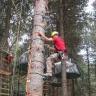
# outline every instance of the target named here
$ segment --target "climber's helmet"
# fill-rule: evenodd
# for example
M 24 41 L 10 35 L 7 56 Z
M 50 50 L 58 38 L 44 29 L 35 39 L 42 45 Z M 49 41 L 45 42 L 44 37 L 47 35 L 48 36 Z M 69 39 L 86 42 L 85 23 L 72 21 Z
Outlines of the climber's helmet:
M 58 35 L 59 33 L 57 31 L 53 31 L 52 33 L 51 31 L 51 37 L 55 36 L 53 35 Z

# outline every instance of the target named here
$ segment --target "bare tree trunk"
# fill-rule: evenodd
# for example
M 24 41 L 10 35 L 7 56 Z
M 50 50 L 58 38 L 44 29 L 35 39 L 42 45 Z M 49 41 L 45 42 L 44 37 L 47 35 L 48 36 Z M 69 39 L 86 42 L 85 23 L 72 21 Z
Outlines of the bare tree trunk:
M 42 96 L 43 94 L 42 95 L 43 89 L 43 81 L 42 77 L 43 73 L 44 59 L 44 53 L 43 55 L 42 50 L 44 47 L 44 42 L 41 37 L 38 33 L 39 32 L 43 32 L 44 34 L 46 24 L 45 19 L 44 20 L 47 5 L 46 0 L 37 0 L 35 1 L 34 12 L 34 21 L 32 35 L 31 41 L 32 39 L 31 50 L 31 57 L 32 59 L 30 64 L 28 65 L 30 66 L 29 69 L 27 84 L 26 88 L 27 92 L 26 91 L 26 96 Z
M 74 93 L 75 89 L 74 84 L 74 79 L 72 79 L 72 96 L 75 96 L 75 91 Z
M 14 75 L 15 77 L 16 65 L 17 57 L 18 45 L 18 41 L 20 33 L 21 20 L 22 10 L 22 5 L 20 5 L 20 10 L 19 8 L 20 12 L 19 10 L 19 16 L 18 29 L 16 41 L 15 52 L 14 60 L 13 71 L 12 79 L 11 92 L 11 96 L 14 96 L 14 89 L 15 87 L 14 82 L 15 78 Z M 23 2 L 23 0 L 22 0 L 22 4 Z
M 6 12 L 5 23 L 5 30 L 3 39 L 2 44 L 2 46 L 1 47 L 6 50 L 7 50 L 9 46 L 8 41 L 9 33 L 10 25 L 11 11 L 12 4 L 11 0 L 7 0 L 6 3 L 5 14 Z
M 67 85 L 66 72 L 66 64 L 64 60 L 62 58 L 61 62 L 62 66 L 62 96 L 67 96 Z
M 8 0 L 6 2 L 5 14 L 6 14 L 6 17 L 5 17 L 5 30 L 3 34 L 4 34 L 4 36 L 0 37 L 0 39 L 1 41 L 0 41 L 0 50 L 1 50 L 1 48 L 7 50 L 9 46 L 9 44 L 8 45 L 9 29 L 10 29 L 11 7 L 13 6 L 11 5 L 11 0 Z M 3 81 L 2 81 L 2 74 L 0 75 L 0 88 L 2 88 L 2 83 Z M 1 89 L 0 89 L 0 93 L 1 93 Z M 2 54 L 1 51 L 0 54 Z M 0 96 L 2 95 L 0 94 Z M 2 38 L 2 40 L 1 39 Z M 1 58 L 0 59 L 1 59 Z M 1 61 L 1 60 L 0 60 Z
M 6 2 L 5 13 L 6 14 L 5 21 L 5 30 L 3 34 L 3 37 L 0 38 L 2 38 L 1 45 L 0 45 L 2 49 L 3 49 L 7 50 L 9 46 L 8 41 L 9 33 L 10 25 L 11 11 L 12 4 L 11 0 L 7 0 Z
M 64 23 L 63 25 L 64 21 L 64 17 L 62 16 L 64 16 L 63 7 L 63 0 L 60 0 L 60 17 L 59 15 L 60 21 L 60 34 L 62 37 L 64 41 L 64 27 L 63 29 Z
M 72 96 L 72 90 L 71 86 L 72 82 L 71 81 L 73 80 L 67 79 L 67 94 L 68 96 Z
M 62 58 L 61 62 L 62 76 L 62 96 L 67 96 L 67 85 L 66 72 L 66 64 L 64 60 Z M 60 0 L 60 34 L 62 37 L 64 41 L 64 34 L 63 23 L 64 19 L 63 18 L 63 2 L 62 1 L 64 0 Z
M 89 62 L 90 64 L 89 60 L 89 56 L 88 47 L 88 45 L 86 49 L 87 53 L 87 57 L 88 67 L 88 91 L 89 95 L 87 96 L 91 96 L 91 92 L 90 81 L 90 69 Z

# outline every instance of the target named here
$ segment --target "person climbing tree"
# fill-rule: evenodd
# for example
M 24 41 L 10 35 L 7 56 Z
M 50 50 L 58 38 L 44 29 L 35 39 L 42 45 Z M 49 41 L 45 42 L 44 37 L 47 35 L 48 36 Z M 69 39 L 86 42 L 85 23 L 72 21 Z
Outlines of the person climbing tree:
M 12 60 L 14 56 L 13 57 L 13 53 L 9 53 L 11 54 L 7 54 L 6 59 L 9 64 Z
M 47 49 L 48 47 L 49 49 L 54 51 L 55 53 L 50 55 L 47 59 L 46 61 L 47 71 L 44 75 L 45 76 L 52 76 L 52 64 L 53 64 L 55 60 L 60 59 L 59 56 L 60 58 L 62 54 L 64 59 L 68 59 L 67 54 L 67 49 L 65 43 L 59 35 L 60 34 L 56 31 L 53 31 L 51 34 L 51 38 L 46 37 L 42 32 L 39 32 L 39 34 L 43 37 L 45 41 L 52 41 L 54 44 L 54 48 L 48 45 L 46 45 Z

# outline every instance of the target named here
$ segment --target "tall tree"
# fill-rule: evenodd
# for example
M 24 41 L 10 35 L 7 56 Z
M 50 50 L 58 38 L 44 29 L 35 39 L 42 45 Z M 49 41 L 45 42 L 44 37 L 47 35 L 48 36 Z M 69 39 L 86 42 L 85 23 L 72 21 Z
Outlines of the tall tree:
M 5 6 L 5 10 L 3 9 L 1 10 L 4 12 L 3 15 L 5 12 L 5 17 L 4 19 L 4 14 L 2 18 L 4 21 L 1 22 L 1 23 L 2 29 L 1 27 L 2 31 L 0 33 L 1 33 L 1 37 L 0 38 L 1 38 L 0 43 L 1 41 L 1 46 L 0 44 L 1 48 L 4 48 L 5 50 L 8 49 L 9 46 L 8 41 L 9 34 L 10 26 L 11 12 L 12 4 L 11 0 L 8 0 L 4 2 L 5 1 L 2 2 L 1 0 L 0 2 L 5 4 L 2 6 Z M 3 11 L 3 10 L 4 10 L 5 11 Z M 4 23 L 3 24 L 3 22 L 4 22 Z M 5 25 L 5 26 L 4 27 L 4 25 Z
M 67 82 L 66 69 L 66 64 L 65 60 L 61 59 L 61 63 L 62 75 L 62 96 L 67 96 Z M 64 33 L 64 29 L 63 26 L 64 26 L 63 23 L 64 25 L 63 20 L 64 22 L 63 15 L 64 15 L 63 12 L 63 4 L 62 0 L 60 0 L 60 18 L 61 16 L 60 21 L 60 34 L 62 37 L 64 41 L 64 35 L 61 35 Z
M 34 3 L 35 6 L 33 7 L 35 8 L 34 11 L 34 20 L 33 24 L 32 37 L 30 38 L 31 40 L 30 54 L 29 52 L 30 56 L 31 54 L 30 60 L 31 60 L 28 65 L 29 65 L 28 74 L 27 80 L 26 91 L 26 96 L 34 96 L 39 95 L 37 96 L 42 96 L 43 88 L 43 80 L 42 78 L 43 74 L 44 58 L 44 53 L 43 55 L 42 50 L 44 47 L 44 42 L 38 33 L 39 32 L 43 32 L 44 34 L 46 24 L 45 17 L 46 10 L 47 6 L 47 0 L 36 0 Z

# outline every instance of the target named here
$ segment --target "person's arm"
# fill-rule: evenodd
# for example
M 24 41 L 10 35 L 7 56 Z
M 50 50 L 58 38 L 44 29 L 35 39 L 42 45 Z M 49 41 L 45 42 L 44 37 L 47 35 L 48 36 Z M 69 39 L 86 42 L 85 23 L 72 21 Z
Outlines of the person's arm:
M 44 35 L 43 32 L 39 32 L 40 35 L 47 41 L 53 41 L 52 38 L 49 38 Z
M 56 51 L 56 49 L 55 48 L 50 46 L 51 45 L 46 45 L 46 47 L 50 50 Z

